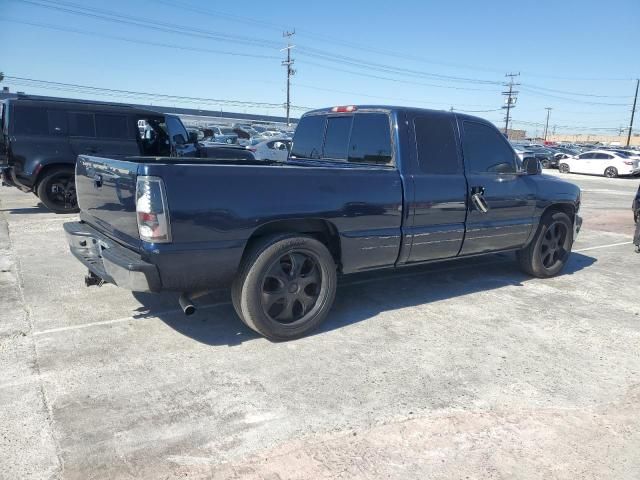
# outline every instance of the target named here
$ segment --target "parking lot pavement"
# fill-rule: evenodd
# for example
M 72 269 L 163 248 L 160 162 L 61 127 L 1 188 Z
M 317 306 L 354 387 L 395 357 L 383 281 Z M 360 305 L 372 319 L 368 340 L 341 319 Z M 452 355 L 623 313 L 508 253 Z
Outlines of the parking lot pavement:
M 73 216 L 57 216 L 37 207 L 37 198 L 4 187 L 0 194 L 0 479 L 258 478 L 640 478 L 640 306 L 638 302 L 639 255 L 633 253 L 630 203 L 638 181 L 578 178 L 566 177 L 582 185 L 585 223 L 565 274 L 549 280 L 531 279 L 520 273 L 508 254 L 344 278 L 334 308 L 326 324 L 314 335 L 288 343 L 272 343 L 249 332 L 236 318 L 224 292 L 206 298 L 207 305 L 187 320 L 178 310 L 175 296 L 133 295 L 116 287 L 84 288 L 82 268 L 67 251 L 61 224 Z

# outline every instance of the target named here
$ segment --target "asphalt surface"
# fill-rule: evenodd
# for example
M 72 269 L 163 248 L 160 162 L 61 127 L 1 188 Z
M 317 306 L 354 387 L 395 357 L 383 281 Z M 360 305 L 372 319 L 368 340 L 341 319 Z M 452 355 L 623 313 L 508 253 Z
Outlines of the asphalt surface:
M 631 203 L 639 179 L 610 179 L 566 175 L 582 187 L 584 225 L 565 273 L 550 280 L 531 279 L 520 273 L 510 255 L 499 255 L 342 279 L 335 308 L 320 331 L 302 340 L 274 344 L 250 332 L 237 320 L 224 292 L 203 299 L 205 306 L 188 319 L 178 310 L 175 296 L 135 295 L 115 287 L 84 288 L 84 269 L 67 251 L 61 223 L 75 217 L 51 214 L 39 206 L 35 196 L 0 187 L 0 479 L 20 479 L 247 478 L 251 479 L 354 478 L 486 478 L 640 479 L 640 308 L 638 297 L 640 255 L 633 253 Z

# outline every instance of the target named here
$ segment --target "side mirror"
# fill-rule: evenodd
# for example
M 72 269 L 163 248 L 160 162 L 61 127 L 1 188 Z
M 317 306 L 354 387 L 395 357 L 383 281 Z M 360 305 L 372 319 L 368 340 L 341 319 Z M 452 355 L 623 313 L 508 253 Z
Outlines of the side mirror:
M 197 132 L 191 131 L 188 133 L 189 137 L 189 143 L 197 143 L 198 139 L 197 136 L 198 138 Z
M 542 168 L 540 163 L 538 159 L 530 157 L 524 159 L 523 166 L 524 171 L 528 175 L 537 175 L 542 173 Z

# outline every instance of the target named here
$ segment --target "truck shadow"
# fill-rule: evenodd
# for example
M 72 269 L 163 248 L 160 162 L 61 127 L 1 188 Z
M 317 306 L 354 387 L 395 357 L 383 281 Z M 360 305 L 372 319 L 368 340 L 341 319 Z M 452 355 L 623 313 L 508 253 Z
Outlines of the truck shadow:
M 372 318 L 382 312 L 431 303 L 480 292 L 493 290 L 509 286 L 524 287 L 527 282 L 545 282 L 520 273 L 512 254 L 496 254 L 488 256 L 379 272 L 350 275 L 341 279 L 338 288 L 336 302 L 327 319 L 311 336 L 318 335 Z M 187 318 L 180 311 L 176 311 L 177 295 L 157 295 L 145 293 L 133 293 L 137 300 L 141 303 L 140 316 L 156 316 L 176 331 L 202 343 L 219 346 L 233 346 L 260 337 L 239 320 L 230 302 L 228 290 L 220 290 L 199 299 L 197 313 Z M 597 259 L 578 253 L 573 253 L 569 262 L 561 276 L 571 275 L 594 264 Z M 479 304 L 477 309 L 487 309 Z

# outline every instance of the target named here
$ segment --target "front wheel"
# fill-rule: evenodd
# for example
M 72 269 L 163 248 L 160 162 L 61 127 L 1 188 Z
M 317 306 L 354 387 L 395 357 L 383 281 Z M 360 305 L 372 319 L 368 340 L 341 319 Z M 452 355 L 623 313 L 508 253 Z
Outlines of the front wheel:
M 334 301 L 337 282 L 336 265 L 332 256 L 324 244 L 314 238 L 303 236 L 280 235 L 267 238 L 256 244 L 244 260 L 232 288 L 232 300 L 237 313 L 247 326 L 271 340 L 281 341 L 301 337 L 317 327 L 326 317 Z
M 604 175 L 608 178 L 615 178 L 618 176 L 618 172 L 616 168 L 614 167 L 609 167 L 605 169 Z
M 546 159 L 543 159 L 541 162 L 541 166 L 546 169 L 550 168 L 550 161 Z
M 77 213 L 79 210 L 77 203 L 77 199 L 75 185 L 75 176 L 73 167 L 57 167 L 48 171 L 40 181 L 37 187 L 36 193 L 38 197 L 47 208 L 56 213 Z
M 562 212 L 549 212 L 542 216 L 537 232 L 529 245 L 515 254 L 521 269 L 530 275 L 540 278 L 548 278 L 556 275 L 563 269 L 569 258 L 573 242 L 573 225 L 569 216 Z

